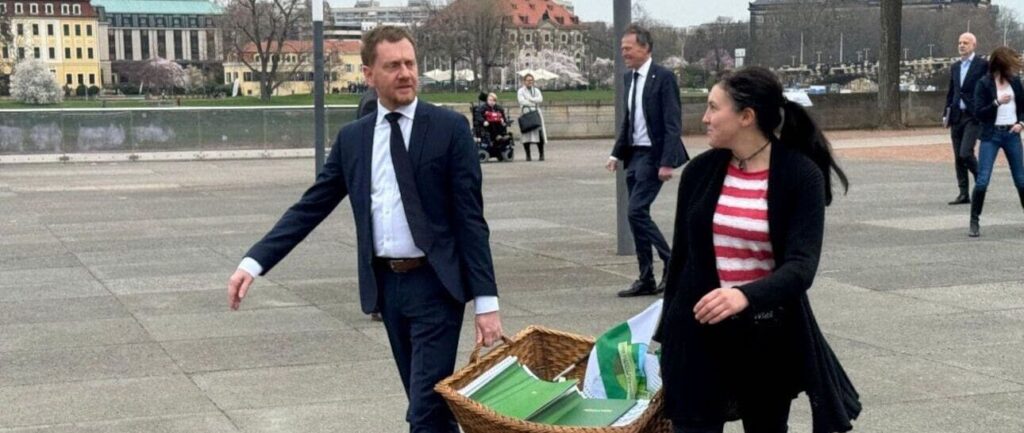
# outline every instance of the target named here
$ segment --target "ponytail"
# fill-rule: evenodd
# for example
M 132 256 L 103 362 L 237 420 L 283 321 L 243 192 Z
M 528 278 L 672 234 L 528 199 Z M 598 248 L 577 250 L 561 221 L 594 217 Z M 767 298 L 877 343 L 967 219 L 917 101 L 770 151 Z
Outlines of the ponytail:
M 832 191 L 831 174 L 834 173 L 842 185 L 844 194 L 848 191 L 849 186 L 848 179 L 844 172 L 838 165 L 832 153 L 831 145 L 815 122 L 804 108 L 795 102 L 787 100 L 782 104 L 783 116 L 783 122 L 779 139 L 782 144 L 807 156 L 817 165 L 823 175 L 825 183 L 825 204 L 829 205 L 832 200 Z
M 834 158 L 830 144 L 816 123 L 802 106 L 786 99 L 783 95 L 783 88 L 777 77 L 769 70 L 762 67 L 746 67 L 725 76 L 719 83 L 732 99 L 738 112 L 749 107 L 756 115 L 758 129 L 775 145 L 789 148 L 799 152 L 810 158 L 821 171 L 825 182 L 825 203 L 830 205 L 832 198 L 832 190 L 831 175 L 834 173 L 841 183 L 844 193 L 848 190 L 848 179 Z M 775 135 L 781 123 L 781 135 Z

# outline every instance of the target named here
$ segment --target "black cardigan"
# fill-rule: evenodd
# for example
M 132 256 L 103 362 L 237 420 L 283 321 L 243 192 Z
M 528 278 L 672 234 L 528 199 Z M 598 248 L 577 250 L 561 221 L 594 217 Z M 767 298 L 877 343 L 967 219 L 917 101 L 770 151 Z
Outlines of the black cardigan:
M 975 88 L 974 103 L 974 116 L 979 122 L 981 126 L 980 140 L 990 140 L 994 132 L 994 128 L 999 106 L 995 104 L 997 92 L 995 83 L 991 74 L 986 74 L 979 82 Z M 1015 76 L 1009 82 L 1015 94 L 1016 112 L 1018 121 L 1024 121 L 1024 88 L 1019 77 Z
M 825 207 L 824 179 L 821 170 L 808 158 L 776 142 L 772 147 L 768 185 L 768 218 L 775 268 L 769 277 L 738 287 L 749 300 L 750 306 L 736 317 L 715 325 L 701 325 L 695 320 L 693 309 L 699 299 L 720 285 L 712 237 L 712 221 L 731 155 L 728 150 L 710 150 L 691 161 L 683 171 L 678 197 L 672 255 L 670 260 L 663 315 L 656 337 L 662 344 L 662 374 L 665 388 L 665 416 L 673 421 L 693 423 L 736 419 L 738 394 L 766 389 L 793 396 L 805 390 L 811 402 L 815 433 L 845 432 L 852 428 L 850 421 L 858 416 L 861 408 L 858 395 L 818 328 L 806 296 L 815 275 L 822 244 Z M 730 380 L 734 375 L 738 370 L 740 379 Z

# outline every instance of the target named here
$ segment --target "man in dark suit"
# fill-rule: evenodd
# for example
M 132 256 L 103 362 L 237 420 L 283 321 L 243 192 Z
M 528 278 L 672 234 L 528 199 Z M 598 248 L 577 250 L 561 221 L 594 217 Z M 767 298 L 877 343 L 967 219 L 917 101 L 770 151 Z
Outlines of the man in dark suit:
M 952 65 L 943 120 L 944 126 L 951 128 L 951 135 L 959 193 L 956 199 L 948 203 L 952 205 L 970 203 L 968 171 L 971 175 L 976 176 L 978 163 L 974 153 L 974 148 L 980 134 L 980 125 L 974 115 L 974 90 L 977 83 L 988 72 L 988 62 L 975 54 L 977 42 L 975 36 L 970 33 L 964 33 L 958 39 L 958 49 L 961 59 Z
M 620 297 L 658 294 L 664 291 L 664 277 L 659 285 L 655 283 L 652 248 L 656 250 L 660 259 L 667 265 L 670 254 L 670 247 L 650 215 L 650 208 L 664 182 L 671 179 L 673 171 L 689 159 L 681 139 L 681 114 L 680 93 L 675 76 L 671 71 L 653 63 L 651 56 L 653 41 L 649 31 L 632 23 L 625 31 L 621 45 L 622 55 L 627 66 L 631 71 L 624 76 L 627 92 L 627 114 L 624 118 L 606 168 L 614 173 L 620 160 L 624 163 L 629 199 L 628 219 L 635 244 L 640 276 L 630 287 L 618 293 Z
M 502 335 L 489 239 L 489 229 L 483 217 L 480 168 L 473 139 L 463 116 L 418 100 L 415 42 L 405 29 L 381 25 L 363 36 L 362 60 L 364 77 L 377 90 L 379 107 L 375 116 L 365 116 L 341 129 L 317 182 L 284 215 L 269 233 L 250 250 L 229 282 L 228 292 L 231 309 L 237 309 L 256 275 L 264 275 L 316 227 L 347 195 L 351 201 L 357 236 L 359 291 L 363 312 L 380 310 L 409 404 L 406 418 L 413 433 L 458 433 L 458 428 L 444 400 L 433 391 L 434 384 L 453 373 L 465 302 L 474 299 L 477 344 L 490 345 Z

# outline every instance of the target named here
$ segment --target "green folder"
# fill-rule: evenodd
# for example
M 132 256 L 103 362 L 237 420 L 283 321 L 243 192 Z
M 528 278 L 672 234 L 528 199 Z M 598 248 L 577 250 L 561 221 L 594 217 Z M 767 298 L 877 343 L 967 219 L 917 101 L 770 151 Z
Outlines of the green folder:
M 527 419 L 549 405 L 553 402 L 570 394 L 576 394 L 576 381 L 556 382 L 550 382 L 534 379 L 533 380 L 525 382 L 507 390 L 502 397 L 497 399 L 488 406 L 496 412 L 517 419 Z
M 625 399 L 587 399 L 578 393 L 573 391 L 572 395 L 565 396 L 531 417 L 529 421 L 545 424 L 567 426 L 610 426 L 624 414 L 635 406 L 637 400 Z

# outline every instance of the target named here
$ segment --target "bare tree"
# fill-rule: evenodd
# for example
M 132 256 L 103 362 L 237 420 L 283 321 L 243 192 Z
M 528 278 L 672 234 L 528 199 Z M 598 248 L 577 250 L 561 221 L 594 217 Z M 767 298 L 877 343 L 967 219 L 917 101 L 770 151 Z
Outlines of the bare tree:
M 461 22 L 461 32 L 466 38 L 467 49 L 471 56 L 481 92 L 490 90 L 492 68 L 504 66 L 508 63 L 505 57 L 503 41 L 509 21 L 506 9 L 509 5 L 503 0 L 458 0 L 448 8 L 459 17 Z
M 460 17 L 448 8 L 441 8 L 431 4 L 431 9 L 428 13 L 429 17 L 423 25 L 414 29 L 419 45 L 419 51 L 424 59 L 438 59 L 446 63 L 450 72 L 450 83 L 452 91 L 456 89 L 456 69 L 459 64 L 470 59 L 468 54 L 466 38 Z
M 260 98 L 265 101 L 269 100 L 275 89 L 290 78 L 306 61 L 306 55 L 300 55 L 287 71 L 282 71 L 283 55 L 289 44 L 289 40 L 297 38 L 307 18 L 304 0 L 228 0 L 219 22 L 229 57 L 244 64 L 260 82 Z
M 899 86 L 900 82 L 901 21 L 902 17 L 902 0 L 881 0 L 880 20 L 881 26 L 881 56 L 879 64 L 879 92 L 878 96 L 879 112 L 879 124 L 880 128 L 895 129 L 902 127 Z

